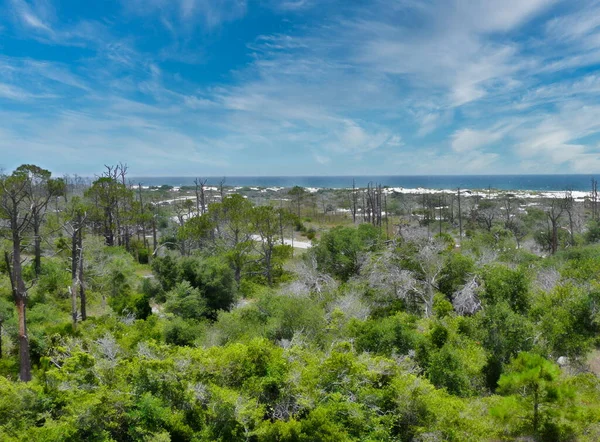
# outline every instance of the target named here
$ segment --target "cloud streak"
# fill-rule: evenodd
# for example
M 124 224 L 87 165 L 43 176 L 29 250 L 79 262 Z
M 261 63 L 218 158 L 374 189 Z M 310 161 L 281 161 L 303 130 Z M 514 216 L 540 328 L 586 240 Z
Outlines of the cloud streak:
M 23 147 L 8 160 L 17 163 L 52 151 L 55 168 L 89 168 L 113 158 L 139 165 L 141 174 L 194 173 L 199 169 L 217 174 L 294 174 L 387 173 L 594 172 L 600 164 L 596 157 L 600 140 L 599 77 L 589 68 L 600 62 L 600 7 L 590 0 L 569 3 L 558 0 L 455 0 L 350 2 L 297 0 L 250 2 L 243 0 L 162 0 L 107 2 L 106 16 L 82 12 L 71 17 L 48 1 L 4 0 L 12 18 L 3 32 L 12 48 L 0 56 L 1 150 L 17 144 Z M 46 55 L 39 45 L 51 48 Z

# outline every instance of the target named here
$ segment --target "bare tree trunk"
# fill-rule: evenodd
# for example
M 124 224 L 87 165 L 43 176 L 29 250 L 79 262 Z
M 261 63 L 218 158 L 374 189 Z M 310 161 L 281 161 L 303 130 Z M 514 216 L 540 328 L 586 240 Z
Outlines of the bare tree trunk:
M 73 329 L 76 329 L 78 316 L 77 303 L 78 287 L 77 276 L 71 280 L 72 281 L 70 289 L 71 295 L 72 320 Z
M 552 230 L 552 235 L 551 254 L 555 254 L 558 248 L 558 229 L 557 222 L 553 219 L 551 220 Z
M 384 209 L 385 213 L 386 229 L 386 240 L 389 240 L 389 215 L 387 205 L 387 195 L 384 195 Z
M 430 215 L 428 206 L 426 205 L 425 194 L 422 194 L 423 217 L 427 227 L 427 234 L 430 239 L 431 235 L 430 228 L 431 230 L 430 221 Z
M 124 215 L 122 220 L 120 216 L 118 219 L 119 222 L 123 221 L 123 238 L 122 243 L 129 252 L 130 248 L 130 231 L 129 226 L 127 222 L 128 221 L 126 215 Z M 126 176 L 128 168 L 127 164 L 119 163 L 118 169 L 123 189 L 127 189 L 128 188 L 126 180 Z M 127 207 L 123 206 L 123 212 L 127 215 Z M 123 199 L 123 205 L 127 204 L 127 199 Z M 118 212 L 119 205 L 117 200 L 117 214 Z M 119 227 L 119 234 L 121 234 L 121 230 Z
M 558 234 L 559 222 L 565 208 L 564 201 L 559 201 L 553 198 L 550 209 L 546 212 L 548 219 L 551 225 L 551 253 L 554 254 L 558 251 Z
M 201 214 L 200 209 L 200 194 L 199 190 L 200 186 L 200 181 L 197 177 L 194 181 L 195 187 L 196 207 L 196 211 L 198 216 L 202 215 Z
M 463 233 L 462 226 L 462 221 L 461 202 L 461 192 L 459 187 L 458 190 L 458 207 L 459 227 L 459 240 L 462 245 L 462 231 Z
M 224 186 L 227 178 L 223 177 L 219 184 L 219 190 L 221 198 L 221 202 L 223 201 L 225 197 L 224 192 Z
M 152 222 L 153 246 L 153 250 L 156 251 L 157 247 L 157 238 L 156 219 L 156 215 L 153 215 Z
M 367 211 L 365 197 L 365 193 L 363 190 L 362 196 L 363 206 L 362 204 L 363 214 L 363 221 L 366 222 L 367 220 Z
M 439 223 L 439 233 L 441 236 L 442 232 L 442 198 L 440 195 L 438 200 L 439 206 L 439 218 L 440 216 Z
M 123 236 L 121 226 L 121 222 L 120 213 L 117 201 L 115 213 L 116 225 L 117 245 L 122 246 L 124 242 L 123 240 Z
M 205 187 L 207 181 L 206 179 L 202 180 L 197 177 L 194 181 L 195 185 L 196 203 L 196 208 L 199 215 L 205 213 L 206 211 Z
M 351 209 L 352 211 L 353 223 L 356 223 L 357 202 L 357 197 L 356 190 L 355 181 L 353 178 L 352 195 Z
M 378 211 L 378 224 L 381 230 L 383 224 L 382 220 L 383 218 L 382 214 L 383 210 L 383 193 L 381 184 L 379 184 L 378 189 L 377 201 Z
M 32 378 L 31 373 L 31 363 L 29 349 L 29 343 L 26 324 L 26 298 L 22 296 L 17 303 L 19 328 L 19 344 L 20 366 L 20 380 L 24 382 L 31 381 Z
M 20 370 L 20 381 L 27 382 L 31 380 L 31 363 L 29 351 L 29 343 L 26 324 L 26 307 L 27 291 L 22 277 L 21 258 L 20 252 L 21 242 L 18 232 L 13 232 L 13 244 L 12 267 L 8 252 L 5 252 L 5 259 L 9 272 L 13 296 L 18 314 L 18 332 L 19 348 Z
M 268 286 L 271 287 L 272 285 L 272 246 L 269 242 L 266 247 L 265 254 L 265 269 L 267 278 Z
M 598 182 L 594 179 L 592 179 L 591 201 L 592 205 L 592 220 L 596 221 L 598 218 Z
M 146 223 L 144 217 L 145 211 L 143 202 L 142 189 L 141 183 L 139 183 L 138 188 L 139 191 L 140 207 L 142 230 L 143 240 L 144 249 L 148 247 L 148 242 L 146 236 Z
M 84 321 L 87 319 L 87 307 L 85 287 L 84 280 L 84 268 L 83 245 L 83 227 L 81 219 L 80 217 L 80 226 L 78 234 L 78 247 L 79 251 L 78 266 L 78 280 L 80 300 L 81 310 L 81 320 Z
M 106 218 L 105 219 L 104 235 L 106 240 L 106 244 L 109 246 L 113 246 L 114 244 L 114 235 L 112 226 L 113 222 L 113 218 L 111 209 L 107 207 L 105 211 Z
M 280 209 L 279 214 L 279 225 L 280 231 L 281 243 L 282 245 L 285 244 L 284 239 L 284 233 L 282 216 L 282 212 Z
M 32 221 L 34 233 L 34 268 L 36 277 L 39 277 L 41 273 L 41 247 L 40 226 L 40 222 L 41 222 L 39 214 L 37 210 L 34 210 L 32 215 L 33 217 Z
M 71 284 L 70 291 L 71 297 L 72 319 L 73 327 L 75 330 L 77 323 L 78 312 L 77 309 L 78 275 L 78 257 L 79 259 L 78 246 L 79 243 L 78 238 L 78 230 L 74 226 L 71 240 L 72 244 L 71 257 L 72 260 L 71 265 Z

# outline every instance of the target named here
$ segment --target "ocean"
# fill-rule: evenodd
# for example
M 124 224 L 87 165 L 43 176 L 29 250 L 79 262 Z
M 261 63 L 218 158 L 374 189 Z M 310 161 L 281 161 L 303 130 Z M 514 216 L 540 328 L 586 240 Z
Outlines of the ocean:
M 288 187 L 299 186 L 309 188 L 350 188 L 354 179 L 357 187 L 366 187 L 369 183 L 378 184 L 389 187 L 440 189 L 483 189 L 549 191 L 560 191 L 568 189 L 575 191 L 590 191 L 593 175 L 441 175 L 429 176 L 291 176 L 251 177 L 201 177 L 211 186 L 217 185 L 225 178 L 225 186 L 254 187 Z M 180 187 L 193 185 L 194 177 L 134 177 L 130 180 L 135 183 L 141 183 L 146 186 L 154 186 L 167 185 Z

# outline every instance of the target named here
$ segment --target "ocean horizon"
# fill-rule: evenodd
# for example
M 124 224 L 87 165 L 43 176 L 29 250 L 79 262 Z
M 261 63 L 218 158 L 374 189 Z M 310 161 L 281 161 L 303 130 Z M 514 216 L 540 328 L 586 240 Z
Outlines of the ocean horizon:
M 438 189 L 482 189 L 548 191 L 560 191 L 569 189 L 575 191 L 590 191 L 593 174 L 584 174 L 554 175 L 546 174 L 544 175 L 426 175 L 404 176 L 399 175 L 379 176 L 290 176 L 224 176 L 200 177 L 207 180 L 207 184 L 213 186 L 218 185 L 225 178 L 225 186 L 244 187 L 282 187 L 287 188 L 297 186 L 308 188 L 321 188 L 332 189 L 351 188 L 354 182 L 357 187 L 365 187 L 370 184 L 380 184 L 385 187 L 390 187 Z M 174 176 L 172 177 L 132 177 L 131 181 L 148 186 L 156 186 L 167 185 L 176 187 L 187 186 L 193 186 L 195 177 L 187 176 Z

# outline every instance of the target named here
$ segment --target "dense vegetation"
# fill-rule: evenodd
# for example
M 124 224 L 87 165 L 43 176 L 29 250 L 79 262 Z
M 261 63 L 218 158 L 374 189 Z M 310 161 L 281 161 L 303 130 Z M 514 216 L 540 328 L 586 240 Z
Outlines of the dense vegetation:
M 596 200 L 576 202 L 569 195 L 520 210 L 523 204 L 511 197 L 464 200 L 451 205 L 432 198 L 386 198 L 382 188 L 356 189 L 337 198 L 350 209 L 345 216 L 314 221 L 311 197 L 300 187 L 289 191 L 289 208 L 276 201 L 262 205 L 220 186 L 209 201 L 205 183 L 199 180 L 190 198 L 173 198 L 168 189 L 143 189 L 126 181 L 127 166 L 111 167 L 90 185 L 70 178 L 54 178 L 40 167 L 25 165 L 0 179 L 0 206 L 3 260 L 0 267 L 0 441 L 453 441 L 512 440 L 523 436 L 545 441 L 600 440 L 600 395 L 598 341 L 600 326 L 600 252 Z M 299 233 L 316 238 L 311 249 L 302 251 L 281 243 Z

